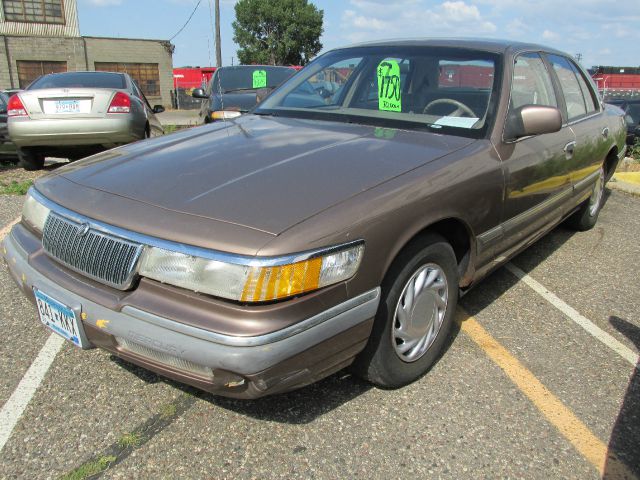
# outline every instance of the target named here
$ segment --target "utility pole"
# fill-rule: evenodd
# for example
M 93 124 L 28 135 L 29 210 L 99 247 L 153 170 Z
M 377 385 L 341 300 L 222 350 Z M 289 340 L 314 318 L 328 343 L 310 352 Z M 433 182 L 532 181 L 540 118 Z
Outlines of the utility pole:
M 216 63 L 218 68 L 222 67 L 221 45 L 220 26 L 220 0 L 215 0 L 215 31 Z

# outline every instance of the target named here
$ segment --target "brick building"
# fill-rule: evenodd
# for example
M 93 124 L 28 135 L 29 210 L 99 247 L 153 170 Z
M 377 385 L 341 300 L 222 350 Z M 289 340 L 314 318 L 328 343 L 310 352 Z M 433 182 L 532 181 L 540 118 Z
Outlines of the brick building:
M 80 36 L 76 0 L 0 0 L 0 88 L 23 88 L 42 74 L 67 71 L 98 70 L 127 72 L 134 78 L 151 103 L 171 106 L 171 91 L 173 87 L 172 64 L 173 45 L 168 41 Z

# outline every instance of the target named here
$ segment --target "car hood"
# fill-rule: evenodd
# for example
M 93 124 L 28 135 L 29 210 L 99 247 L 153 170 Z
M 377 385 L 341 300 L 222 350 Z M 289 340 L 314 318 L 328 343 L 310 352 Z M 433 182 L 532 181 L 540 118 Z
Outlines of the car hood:
M 235 121 L 210 125 L 108 151 L 59 169 L 57 175 L 82 186 L 171 211 L 247 227 L 275 235 L 306 219 L 351 197 L 437 158 L 470 144 L 474 140 L 415 131 L 404 131 L 341 123 L 247 115 Z M 127 215 L 126 211 L 113 215 Z

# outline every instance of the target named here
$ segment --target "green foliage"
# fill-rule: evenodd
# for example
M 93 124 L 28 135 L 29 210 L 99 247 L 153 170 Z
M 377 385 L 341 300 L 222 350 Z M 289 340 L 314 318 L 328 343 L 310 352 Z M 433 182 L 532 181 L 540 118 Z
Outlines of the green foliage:
M 323 12 L 307 0 L 239 0 L 235 7 L 236 19 L 233 23 L 234 41 L 239 45 L 238 56 L 241 64 L 304 65 L 309 62 L 322 48 L 320 40 L 323 30 Z
M 103 456 L 92 460 L 82 465 L 73 471 L 61 477 L 61 480 L 83 480 L 98 474 L 106 470 L 112 463 L 116 461 L 116 457 L 111 455 L 109 456 Z
M 118 445 L 122 448 L 137 447 L 141 444 L 142 440 L 142 434 L 134 432 L 132 433 L 125 433 L 118 441 Z
M 635 161 L 640 161 L 640 138 L 636 138 L 635 141 L 634 145 L 630 147 L 628 154 L 628 156 L 632 157 Z
M 33 183 L 33 181 L 29 180 L 18 182 L 14 180 L 8 184 L 0 183 L 0 194 L 17 195 L 25 195 L 30 187 Z

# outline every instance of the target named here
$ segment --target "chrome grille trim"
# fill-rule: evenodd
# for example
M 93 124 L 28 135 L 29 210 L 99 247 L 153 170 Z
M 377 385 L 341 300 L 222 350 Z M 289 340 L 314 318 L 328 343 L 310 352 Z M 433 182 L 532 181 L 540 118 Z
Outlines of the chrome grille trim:
M 137 265 L 144 247 L 142 244 L 96 230 L 87 224 L 79 223 L 51 211 L 45 223 L 43 234 L 43 248 L 52 257 L 70 269 L 111 287 L 125 291 L 131 287 L 136 277 Z

